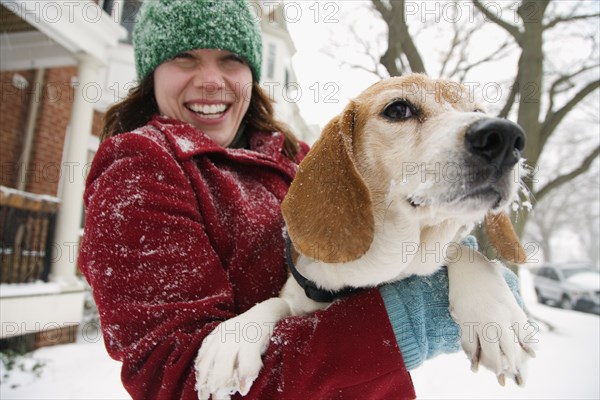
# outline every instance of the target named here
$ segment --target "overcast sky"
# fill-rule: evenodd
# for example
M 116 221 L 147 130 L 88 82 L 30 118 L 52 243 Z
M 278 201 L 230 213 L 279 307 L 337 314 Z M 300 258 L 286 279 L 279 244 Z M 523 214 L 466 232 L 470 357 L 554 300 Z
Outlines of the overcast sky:
M 347 30 L 344 20 L 349 13 L 355 12 L 362 7 L 358 1 L 307 1 L 305 2 L 287 2 L 285 10 L 287 18 L 288 29 L 294 41 L 297 51 L 293 59 L 293 64 L 301 92 L 298 102 L 303 118 L 310 124 L 319 124 L 322 128 L 327 121 L 340 112 L 349 100 L 378 79 L 377 77 L 364 71 L 346 67 L 340 68 L 338 61 L 327 55 L 322 51 L 333 33 Z M 302 12 L 296 14 L 297 9 Z
M 377 41 L 378 34 L 386 31 L 383 23 L 374 18 L 368 8 L 369 1 L 346 0 L 342 1 L 287 1 L 283 10 L 291 36 L 297 49 L 293 62 L 300 90 L 298 102 L 303 117 L 310 124 L 324 125 L 334 116 L 339 113 L 350 99 L 380 78 L 363 70 L 339 65 L 340 55 L 365 61 L 361 48 L 356 39 L 350 32 L 351 27 L 363 38 L 381 47 L 374 52 L 380 54 L 388 47 L 384 40 Z M 407 15 L 411 24 L 411 31 L 415 31 L 421 21 L 434 19 L 438 23 L 420 32 L 416 41 L 430 75 L 435 77 L 439 70 L 439 52 L 447 49 L 451 35 L 449 21 L 455 19 L 462 23 L 473 23 L 477 20 L 472 4 L 467 0 L 453 2 L 407 1 Z M 510 82 L 515 73 L 518 54 L 516 50 L 500 61 L 483 65 L 468 75 L 467 81 L 474 86 L 492 88 L 495 84 Z M 469 38 L 469 51 L 473 58 L 480 58 L 487 55 L 505 40 L 507 34 L 492 24 L 487 24 L 485 28 Z M 564 50 L 565 57 L 557 57 L 558 62 L 564 62 L 566 68 L 570 60 L 575 60 L 583 54 L 587 54 L 587 44 L 577 42 L 576 38 L 569 38 L 566 48 L 564 38 L 550 38 L 550 34 L 544 47 L 552 48 L 553 55 Z M 517 2 L 508 0 L 487 3 L 505 19 L 514 23 Z M 489 110 L 500 109 L 504 97 L 499 97 L 490 90 L 487 97 Z M 595 0 L 584 3 L 584 11 L 598 12 L 600 1 Z M 330 46 L 331 37 L 344 46 L 333 47 L 335 58 L 322 51 Z M 553 7 L 569 7 L 569 1 L 553 3 Z M 477 90 L 475 94 L 480 100 L 486 96 Z

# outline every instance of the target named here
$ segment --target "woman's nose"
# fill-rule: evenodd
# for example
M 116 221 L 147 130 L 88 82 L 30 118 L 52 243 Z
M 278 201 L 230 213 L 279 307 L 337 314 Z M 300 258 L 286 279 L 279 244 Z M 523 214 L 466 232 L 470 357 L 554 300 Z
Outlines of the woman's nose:
M 194 78 L 193 84 L 197 87 L 202 88 L 206 90 L 210 90 L 215 91 L 224 88 L 224 81 L 223 76 L 217 64 L 215 63 L 204 63 L 196 68 L 194 72 Z

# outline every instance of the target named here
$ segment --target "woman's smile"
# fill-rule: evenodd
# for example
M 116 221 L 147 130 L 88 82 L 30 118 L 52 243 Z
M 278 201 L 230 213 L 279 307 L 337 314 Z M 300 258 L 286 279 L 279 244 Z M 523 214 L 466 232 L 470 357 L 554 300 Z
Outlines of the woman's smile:
M 230 108 L 230 104 L 220 103 L 199 103 L 192 102 L 184 104 L 188 110 L 194 114 L 194 118 L 198 120 L 199 123 L 213 124 L 217 124 L 222 122 Z

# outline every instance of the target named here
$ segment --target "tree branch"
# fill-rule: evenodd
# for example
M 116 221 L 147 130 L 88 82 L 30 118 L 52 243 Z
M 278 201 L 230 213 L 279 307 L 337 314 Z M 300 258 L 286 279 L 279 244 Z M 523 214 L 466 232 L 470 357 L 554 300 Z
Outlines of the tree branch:
M 467 73 L 472 69 L 478 66 L 489 62 L 494 61 L 503 57 L 505 53 L 501 52 L 511 45 L 511 41 L 507 40 L 497 49 L 486 56 L 474 62 L 461 67 L 458 65 L 450 76 L 459 75 L 459 81 L 464 81 Z
M 600 87 L 600 79 L 589 83 L 576 94 L 565 105 L 555 112 L 550 112 L 543 123 L 541 133 L 543 138 L 548 138 L 559 124 L 570 111 L 589 94 L 593 92 L 596 89 Z
M 580 166 L 576 168 L 572 171 L 566 174 L 557 177 L 548 183 L 543 187 L 535 193 L 535 197 L 538 203 L 542 200 L 541 199 L 554 189 L 567 182 L 571 180 L 585 172 L 589 169 L 593 161 L 597 158 L 600 153 L 600 146 L 598 146 L 583 160 Z
M 415 73 L 427 73 L 421 56 L 415 44 L 409 31 L 408 24 L 406 20 L 405 9 L 405 0 L 399 0 L 391 3 L 392 5 L 392 11 L 395 15 L 392 18 L 392 24 L 389 28 L 393 28 L 393 23 L 398 24 L 399 32 L 398 30 L 401 49 L 407 59 L 412 72 Z
M 380 62 L 387 70 L 390 77 L 403 75 L 404 68 L 398 68 L 396 63 L 400 56 L 396 54 L 401 53 L 390 47 L 389 46 L 386 51 L 380 58 Z
M 574 16 L 564 17 L 558 17 L 554 19 L 545 25 L 543 27 L 544 30 L 550 29 L 560 23 L 569 22 L 577 20 L 592 18 L 596 18 L 600 16 L 600 13 L 596 13 L 594 14 L 578 15 Z
M 562 89 L 558 87 L 565 83 L 570 83 L 569 81 L 573 78 L 582 73 L 590 70 L 596 68 L 600 67 L 600 64 L 596 64 L 594 65 L 584 66 L 579 69 L 573 73 L 566 75 L 562 75 L 553 82 L 549 90 L 549 102 L 546 113 L 546 117 L 551 114 L 554 107 L 555 95 L 563 92 L 572 88 L 574 85 L 571 83 L 568 88 Z
M 361 50 L 356 53 L 364 56 L 369 60 L 362 65 L 359 61 L 358 63 L 350 62 L 340 55 L 340 53 L 346 53 L 342 49 L 344 48 L 345 44 L 333 39 L 329 41 L 328 46 L 321 49 L 322 52 L 337 61 L 339 67 L 348 66 L 351 68 L 365 71 L 382 79 L 387 78 L 380 71 L 379 67 L 380 63 L 379 58 L 373 54 L 378 52 L 379 48 L 374 48 L 372 43 L 369 43 L 365 36 L 358 33 L 353 22 L 349 24 L 349 28 L 351 35 L 351 39 L 353 43 L 360 45 Z M 377 43 L 382 42 L 381 38 L 377 38 Z
M 405 0 L 397 0 L 390 3 L 391 8 L 388 8 L 384 3 L 379 0 L 371 0 L 372 3 L 375 8 L 382 16 L 388 28 L 388 47 L 385 53 L 381 56 L 380 61 L 387 70 L 390 76 L 399 76 L 405 68 L 399 69 L 397 65 L 398 61 L 402 62 L 401 55 L 405 56 L 411 71 L 417 73 L 424 73 L 426 72 L 423 60 L 411 36 L 406 19 L 405 10 Z
M 522 38 L 522 34 L 517 26 L 511 24 L 501 18 L 488 10 L 484 4 L 482 4 L 480 0 L 472 0 L 473 3 L 478 10 L 487 18 L 498 25 L 505 30 L 512 36 L 513 36 L 517 43 L 521 44 Z
M 386 78 L 378 71 L 378 66 L 380 63 L 376 56 L 372 54 L 369 50 L 371 48 L 371 44 L 366 40 L 358 33 L 353 24 L 350 27 L 352 34 L 358 43 L 362 46 L 364 55 L 369 59 L 372 65 L 372 68 L 361 66 L 362 65 L 351 64 L 351 67 L 364 70 L 373 74 L 377 76 L 381 79 Z
M 443 77 L 447 66 L 456 48 L 460 42 L 460 31 L 458 28 L 456 23 L 453 23 L 452 25 L 454 32 L 453 37 L 451 41 L 449 50 L 443 58 L 441 67 L 438 76 Z
M 498 115 L 501 118 L 507 118 L 514 103 L 517 95 L 519 91 L 520 81 L 520 75 L 518 71 L 515 78 L 508 97 L 506 101 L 504 106 Z
M 475 24 L 472 28 L 469 29 L 465 26 L 460 28 L 455 22 L 451 25 L 453 26 L 454 34 L 449 50 L 443 61 L 442 71 L 441 69 L 439 76 L 444 76 L 450 78 L 452 78 L 460 72 L 462 72 L 463 77 L 473 66 L 473 65 L 461 68 L 461 66 L 467 59 L 467 51 L 469 40 L 467 39 L 476 33 L 484 24 L 483 22 Z M 451 59 L 457 49 L 459 50 L 459 55 L 451 72 L 446 74 L 446 70 Z M 459 81 L 464 80 L 459 78 Z
M 381 17 L 387 22 L 391 20 L 391 11 L 385 6 L 381 0 L 371 0 L 371 2 L 376 10 L 380 13 Z

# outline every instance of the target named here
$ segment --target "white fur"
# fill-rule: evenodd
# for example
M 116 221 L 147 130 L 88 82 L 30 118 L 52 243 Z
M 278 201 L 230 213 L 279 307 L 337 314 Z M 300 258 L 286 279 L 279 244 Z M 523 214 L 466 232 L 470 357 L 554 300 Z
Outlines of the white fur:
M 498 262 L 489 260 L 479 253 L 467 247 L 454 247 L 455 253 L 449 255 L 450 262 L 448 268 L 450 313 L 461 329 L 461 342 L 463 349 L 472 361 L 472 369 L 476 370 L 479 363 L 496 373 L 502 385 L 503 376 L 519 380 L 517 384 L 524 384 L 526 377 L 526 369 L 528 358 L 534 354 L 528 337 L 536 328 L 529 323 L 526 316 L 516 302 L 502 275 L 502 265 Z
M 527 318 L 516 302 L 500 272 L 501 266 L 456 243 L 469 231 L 473 223 L 483 218 L 492 206 L 477 199 L 455 201 L 468 186 L 467 171 L 457 171 L 456 179 L 444 179 L 443 171 L 461 165 L 467 157 L 462 138 L 469 125 L 488 115 L 472 112 L 476 106 L 466 100 L 455 104 L 432 100 L 433 95 L 408 96 L 397 89 L 381 91 L 369 105 L 372 115 L 363 128 L 371 134 L 365 136 L 363 158 L 357 161 L 357 166 L 373 196 L 375 223 L 374 239 L 368 251 L 359 259 L 341 264 L 326 264 L 300 255 L 297 265 L 299 272 L 323 288 L 334 290 L 347 286 L 372 287 L 414 275 L 429 275 L 445 264 L 449 267 L 450 298 L 451 315 L 462 328 L 461 342 L 465 351 L 475 365 L 480 362 L 499 376 L 522 377 L 527 358 L 521 334 L 514 340 L 509 339 L 513 324 L 526 325 Z M 328 306 L 309 299 L 291 276 L 278 298 L 268 299 L 233 319 L 223 322 L 203 343 L 196 360 L 197 387 L 200 399 L 208 399 L 211 394 L 220 399 L 236 392 L 246 394 L 262 366 L 261 356 L 266 350 L 274 327 L 281 318 L 292 315 L 304 315 Z M 427 119 L 418 123 L 394 124 L 376 117 L 391 98 L 406 98 L 427 108 L 429 115 Z M 507 195 L 501 206 L 509 204 L 519 184 L 513 174 L 498 183 Z M 504 336 L 496 342 L 488 341 L 484 329 L 492 323 L 497 324 Z M 417 209 L 409 204 L 409 197 L 423 202 Z M 256 336 L 248 337 L 249 328 L 256 328 Z

